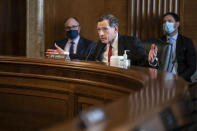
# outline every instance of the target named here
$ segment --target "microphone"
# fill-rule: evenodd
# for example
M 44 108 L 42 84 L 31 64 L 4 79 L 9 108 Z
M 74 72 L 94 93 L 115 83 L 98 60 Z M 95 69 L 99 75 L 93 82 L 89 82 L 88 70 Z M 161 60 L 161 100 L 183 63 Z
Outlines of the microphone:
M 89 52 L 85 59 L 86 62 L 90 56 L 90 55 L 92 52 L 92 50 L 96 48 L 97 44 L 96 42 L 95 46 L 92 47 Z

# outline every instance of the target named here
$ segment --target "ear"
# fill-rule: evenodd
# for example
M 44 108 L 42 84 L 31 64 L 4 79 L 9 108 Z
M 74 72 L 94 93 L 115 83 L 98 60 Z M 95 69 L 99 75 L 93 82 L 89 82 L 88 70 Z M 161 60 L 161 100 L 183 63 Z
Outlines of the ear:
M 80 33 L 81 27 L 79 25 L 78 30 L 79 34 Z
M 117 32 L 118 32 L 118 26 L 114 26 L 114 31 Z
M 180 24 L 180 22 L 176 22 L 175 27 L 176 25 L 177 30 L 179 28 Z

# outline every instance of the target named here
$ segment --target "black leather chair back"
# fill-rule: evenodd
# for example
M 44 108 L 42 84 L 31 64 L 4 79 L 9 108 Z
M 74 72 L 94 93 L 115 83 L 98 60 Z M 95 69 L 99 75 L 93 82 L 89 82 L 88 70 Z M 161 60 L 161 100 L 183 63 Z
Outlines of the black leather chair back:
M 171 54 L 171 45 L 160 39 L 150 38 L 152 39 L 149 39 L 142 41 L 142 44 L 146 51 L 149 52 L 150 49 L 152 44 L 154 43 L 158 48 L 158 52 L 157 56 L 159 60 L 159 69 L 165 71 L 167 71 L 168 67 Z

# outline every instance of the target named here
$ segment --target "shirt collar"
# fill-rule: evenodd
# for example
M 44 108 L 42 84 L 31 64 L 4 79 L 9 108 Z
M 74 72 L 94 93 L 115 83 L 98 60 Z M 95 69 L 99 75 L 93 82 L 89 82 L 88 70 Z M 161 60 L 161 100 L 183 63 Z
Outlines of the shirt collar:
M 177 40 L 178 36 L 178 31 L 174 36 L 170 37 L 172 36 L 167 36 L 167 39 L 172 38 L 173 40 Z
M 80 36 L 79 34 L 77 37 L 78 38 L 73 39 L 75 40 L 68 39 L 69 44 L 72 40 L 75 44 L 79 42 Z
M 112 48 L 116 47 L 118 44 L 118 32 L 115 38 L 115 39 L 112 44 Z

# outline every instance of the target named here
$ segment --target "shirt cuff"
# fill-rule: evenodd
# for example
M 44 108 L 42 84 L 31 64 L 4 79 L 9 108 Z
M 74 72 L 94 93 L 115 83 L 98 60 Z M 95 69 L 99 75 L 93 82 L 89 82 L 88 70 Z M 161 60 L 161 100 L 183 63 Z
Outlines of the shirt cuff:
M 66 55 L 70 55 L 68 54 L 70 53 L 65 51 L 64 54 Z

